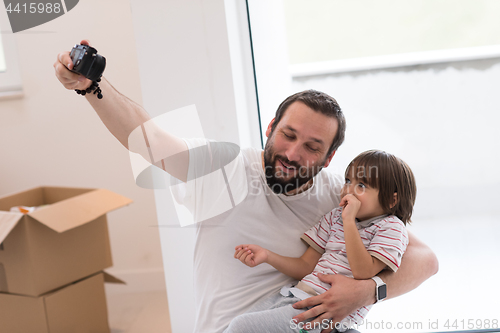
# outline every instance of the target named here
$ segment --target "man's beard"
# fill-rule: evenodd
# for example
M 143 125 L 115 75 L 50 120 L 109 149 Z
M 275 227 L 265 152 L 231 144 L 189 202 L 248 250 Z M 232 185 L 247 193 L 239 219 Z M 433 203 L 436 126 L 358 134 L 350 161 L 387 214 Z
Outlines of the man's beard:
M 275 155 L 272 146 L 274 140 L 267 140 L 264 152 L 264 162 L 266 181 L 268 185 L 275 194 L 280 194 L 289 192 L 301 187 L 313 178 L 322 168 L 326 160 L 310 167 L 306 166 L 302 166 L 296 162 L 290 161 L 284 156 L 280 155 Z M 278 160 L 280 160 L 294 168 L 295 169 L 290 170 L 290 178 L 285 179 L 281 176 L 282 172 L 277 170 L 276 167 Z

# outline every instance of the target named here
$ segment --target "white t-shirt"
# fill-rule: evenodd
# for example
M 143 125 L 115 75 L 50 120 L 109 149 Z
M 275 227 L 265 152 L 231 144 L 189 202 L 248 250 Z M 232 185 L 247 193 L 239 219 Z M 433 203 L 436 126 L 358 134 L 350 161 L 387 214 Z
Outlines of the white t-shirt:
M 234 317 L 244 312 L 256 301 L 278 290 L 284 285 L 296 281 L 278 271 L 269 265 L 260 265 L 251 269 L 234 258 L 234 248 L 240 244 L 256 244 L 282 255 L 294 257 L 300 257 L 308 247 L 300 240 L 301 235 L 317 223 L 321 217 L 339 205 L 340 195 L 343 178 L 321 170 L 314 179 L 314 183 L 308 190 L 297 195 L 290 196 L 274 194 L 267 185 L 262 164 L 262 150 L 250 148 L 239 151 L 233 146 L 200 139 L 185 140 L 190 150 L 189 163 L 188 182 L 173 186 L 172 190 L 176 202 L 188 208 L 194 216 L 194 220 L 197 224 L 196 243 L 194 254 L 194 285 L 197 310 L 196 333 L 211 333 L 222 332 Z M 193 149 L 204 145 L 206 149 Z

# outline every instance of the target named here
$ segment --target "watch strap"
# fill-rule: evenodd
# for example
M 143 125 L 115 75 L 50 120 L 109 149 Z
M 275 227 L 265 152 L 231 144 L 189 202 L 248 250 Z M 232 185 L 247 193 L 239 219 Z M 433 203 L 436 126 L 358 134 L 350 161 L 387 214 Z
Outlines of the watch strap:
M 375 304 L 380 302 L 386 298 L 386 292 L 382 296 L 380 292 L 381 288 L 384 288 L 385 290 L 386 291 L 386 285 L 380 277 L 376 276 L 375 276 L 371 278 L 376 284 L 376 300 Z

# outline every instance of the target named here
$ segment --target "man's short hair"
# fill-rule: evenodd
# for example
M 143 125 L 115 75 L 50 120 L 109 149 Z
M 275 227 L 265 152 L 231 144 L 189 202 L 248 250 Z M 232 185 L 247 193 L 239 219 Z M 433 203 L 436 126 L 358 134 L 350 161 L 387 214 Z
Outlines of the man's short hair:
M 316 90 L 307 90 L 293 94 L 286 98 L 279 106 L 275 115 L 275 120 L 271 128 L 271 132 L 273 132 L 289 106 L 296 101 L 300 101 L 315 111 L 336 119 L 338 122 L 338 127 L 337 132 L 329 149 L 326 156 L 329 156 L 332 152 L 337 150 L 339 146 L 343 143 L 345 137 L 346 123 L 344 115 L 339 105 L 335 99 L 327 94 Z

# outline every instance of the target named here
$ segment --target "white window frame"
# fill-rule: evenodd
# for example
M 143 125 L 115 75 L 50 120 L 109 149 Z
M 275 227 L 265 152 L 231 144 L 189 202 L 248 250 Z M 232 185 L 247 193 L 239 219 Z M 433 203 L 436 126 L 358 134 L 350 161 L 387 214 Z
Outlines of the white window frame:
M 206 137 L 220 141 L 237 143 L 243 147 L 261 147 L 257 106 L 245 2 L 238 0 L 187 1 L 172 7 L 171 1 L 159 2 L 155 4 L 155 15 L 151 15 L 151 7 L 145 6 L 142 0 L 130 0 L 143 98 L 143 105 L 152 117 L 194 103 L 202 119 Z M 177 214 L 172 214 L 174 205 L 170 190 L 155 189 L 155 197 L 160 234 L 172 332 L 193 332 L 196 308 L 193 285 L 193 260 L 196 236 L 196 228 L 180 228 Z M 184 46 L 184 50 L 198 54 L 196 63 L 188 56 L 179 57 L 175 50 L 179 45 L 179 30 L 173 30 L 172 25 L 184 30 L 188 24 L 193 26 L 186 31 L 186 36 L 191 35 L 191 41 Z M 205 83 L 177 89 L 175 94 L 169 94 L 167 99 L 164 92 L 165 82 L 175 82 L 181 86 L 184 82 L 197 81 Z M 151 54 L 168 54 L 168 62 L 161 66 L 151 60 Z
M 11 31 L 11 27 L 9 26 L 7 14 L 5 10 L 0 10 L 0 28 L 2 32 L 1 39 L 5 59 L 6 67 L 6 72 L 0 72 L 0 99 L 23 97 L 22 83 L 20 70 L 18 52 L 15 36 Z
M 360 71 L 367 70 L 395 68 L 399 67 L 412 66 L 427 64 L 474 60 L 494 58 L 500 57 L 500 45 L 487 45 L 489 46 L 471 47 L 455 49 L 438 50 L 377 56 L 355 58 L 309 63 L 294 64 L 289 66 L 289 71 L 292 77 L 300 77 Z

